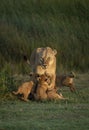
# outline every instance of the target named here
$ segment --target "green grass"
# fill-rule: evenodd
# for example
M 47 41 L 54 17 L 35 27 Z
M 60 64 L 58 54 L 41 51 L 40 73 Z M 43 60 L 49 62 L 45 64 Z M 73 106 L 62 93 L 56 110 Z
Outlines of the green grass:
M 69 97 L 69 100 L 63 101 L 50 101 L 40 102 L 32 101 L 26 102 L 28 103 L 19 100 L 18 98 L 11 94 L 11 93 L 9 90 L 11 90 L 15 89 L 16 86 L 11 86 L 8 88 L 8 93 L 7 92 L 1 97 L 0 98 L 0 129 L 11 130 L 20 130 L 18 129 L 25 130 L 23 129 L 30 130 L 60 130 L 70 130 L 68 129 L 77 130 L 83 130 L 81 129 L 88 130 L 89 128 L 89 75 L 88 73 L 82 74 L 78 74 L 77 72 L 75 80 L 75 84 L 77 91 L 76 93 L 71 93 L 69 89 L 70 88 L 65 87 L 61 89 L 61 91 L 64 96 L 65 97 Z M 14 77 L 14 85 L 15 85 L 17 80 L 17 84 L 23 81 L 23 79 L 26 80 L 28 80 L 28 75 L 27 78 L 25 74 L 25 76 L 18 75 Z
M 57 103 L 53 102 L 40 103 L 32 102 L 26 103 L 14 101 L 13 102 L 9 101 L 10 102 L 7 102 L 0 104 L 0 129 L 12 130 L 18 130 L 20 129 L 25 130 L 23 129 L 30 130 L 28 129 L 33 130 L 59 130 L 57 129 L 64 130 L 70 130 L 68 129 L 79 130 L 85 129 L 88 130 L 89 128 L 89 105 L 85 103 L 71 104 L 62 103 L 58 102 Z

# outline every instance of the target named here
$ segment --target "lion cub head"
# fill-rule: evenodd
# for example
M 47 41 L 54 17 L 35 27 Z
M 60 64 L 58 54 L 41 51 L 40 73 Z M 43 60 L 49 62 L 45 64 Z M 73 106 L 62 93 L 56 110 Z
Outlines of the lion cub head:
M 39 76 L 39 79 L 38 84 L 41 85 L 45 84 L 46 85 L 50 85 L 51 81 L 51 79 L 48 75 L 44 74 L 43 74 Z

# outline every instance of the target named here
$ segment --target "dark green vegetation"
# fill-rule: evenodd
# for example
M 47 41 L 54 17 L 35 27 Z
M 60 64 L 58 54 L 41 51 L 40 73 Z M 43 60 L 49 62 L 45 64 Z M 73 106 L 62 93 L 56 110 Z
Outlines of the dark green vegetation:
M 4 68 L 8 65 L 12 73 L 20 72 L 21 73 L 27 73 L 25 72 L 29 70 L 27 69 L 23 62 L 23 54 L 26 54 L 29 58 L 33 49 L 42 46 L 49 46 L 53 48 L 56 48 L 58 52 L 57 57 L 57 63 L 58 69 L 71 69 L 83 71 L 87 71 L 89 64 L 89 55 L 88 57 L 89 51 L 89 0 L 24 0 L 2 0 L 0 3 L 0 70 Z
M 63 101 L 47 101 L 43 102 L 29 101 L 28 103 L 21 101 L 12 95 L 9 94 L 9 97 L 7 94 L 7 98 L 11 100 L 7 100 L 6 97 L 4 99 L 0 100 L 0 129 L 3 130 L 20 130 L 18 129 L 25 130 L 67 130 L 89 130 L 89 74 L 77 74 L 75 81 L 76 89 L 77 87 L 77 92 L 72 94 L 68 88 L 64 88 L 61 90 L 63 94 L 65 97 L 69 97 L 69 100 Z

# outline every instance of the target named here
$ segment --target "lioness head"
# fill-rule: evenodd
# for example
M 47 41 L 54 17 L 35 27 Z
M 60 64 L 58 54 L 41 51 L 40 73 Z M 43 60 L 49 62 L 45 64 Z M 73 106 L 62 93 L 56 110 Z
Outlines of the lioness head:
M 39 59 L 38 57 L 39 63 L 39 65 L 44 69 L 45 69 L 53 63 L 55 59 L 55 54 L 56 56 L 57 52 L 55 49 L 53 50 L 49 47 L 45 47 L 47 48 L 38 48 L 37 53 L 38 51 Z

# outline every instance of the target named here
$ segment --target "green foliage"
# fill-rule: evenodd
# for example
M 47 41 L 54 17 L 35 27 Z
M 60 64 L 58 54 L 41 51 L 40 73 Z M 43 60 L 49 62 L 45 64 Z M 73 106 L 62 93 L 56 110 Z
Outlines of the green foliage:
M 13 77 L 11 76 L 11 72 L 9 66 L 5 66 L 7 67 L 3 67 L 5 68 L 1 71 L 3 72 L 0 72 L 0 99 L 2 99 L 2 100 L 11 98 L 11 93 L 12 91 L 15 87 L 15 83 Z
M 25 54 L 29 57 L 34 48 L 36 48 L 42 46 L 49 46 L 53 48 L 56 48 L 58 52 L 57 57 L 57 68 L 58 66 L 60 67 L 56 69 L 69 70 L 74 70 L 87 71 L 89 68 L 89 58 L 88 54 L 89 42 L 89 14 L 88 16 L 89 8 L 89 1 L 87 0 L 44 0 L 12 0 L 2 0 L 1 4 L 0 5 L 0 64 L 1 62 L 0 67 L 2 69 L 4 65 L 4 64 L 10 62 L 13 67 L 13 63 L 16 67 L 15 69 L 19 72 L 19 64 L 23 66 L 23 55 Z M 20 68 L 21 72 L 24 69 L 21 69 L 22 67 Z M 18 70 L 17 68 L 18 65 Z
M 17 89 L 20 84 L 21 86 L 21 82 L 22 83 L 29 80 L 31 78 L 27 75 L 28 73 L 28 69 L 30 72 L 29 68 L 22 66 L 24 65 L 20 65 L 17 67 L 21 70 L 18 71 L 18 68 L 16 73 L 16 65 L 15 68 L 15 73 L 14 70 L 14 65 L 13 67 L 9 66 L 12 64 L 6 64 L 3 68 L 1 72 L 0 73 L 0 101 L 10 99 L 11 100 L 15 97 L 12 95 L 12 91 Z M 24 70 L 22 72 L 24 75 L 18 73 L 22 70 Z

